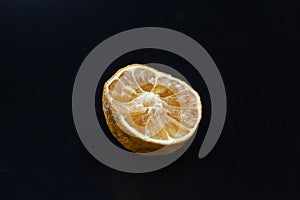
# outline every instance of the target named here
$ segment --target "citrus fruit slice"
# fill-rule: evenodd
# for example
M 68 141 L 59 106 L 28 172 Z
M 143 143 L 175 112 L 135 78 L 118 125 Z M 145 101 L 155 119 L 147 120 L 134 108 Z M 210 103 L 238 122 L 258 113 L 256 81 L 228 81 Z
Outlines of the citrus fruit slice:
M 157 150 L 165 146 L 178 144 L 187 141 L 195 133 L 201 118 L 202 112 L 202 108 L 200 98 L 197 92 L 189 85 L 183 81 L 170 75 L 142 64 L 132 64 L 117 71 L 105 84 L 103 89 L 102 104 L 106 121 L 111 132 L 114 136 L 125 148 L 134 152 L 144 153 Z

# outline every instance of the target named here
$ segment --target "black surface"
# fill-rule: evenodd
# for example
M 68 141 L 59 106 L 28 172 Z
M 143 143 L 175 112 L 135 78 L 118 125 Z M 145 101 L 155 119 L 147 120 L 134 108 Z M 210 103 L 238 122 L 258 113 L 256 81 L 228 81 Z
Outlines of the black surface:
M 176 199 L 299 199 L 299 169 L 296 162 L 299 156 L 299 130 L 295 128 L 299 118 L 292 113 L 299 113 L 297 76 L 296 69 L 299 65 L 299 10 L 297 4 L 284 1 L 240 1 L 234 2 L 222 1 L 200 1 L 196 3 L 173 1 L 152 1 L 118 2 L 50 0 L 40 1 L 29 0 L 2 6 L 3 38 L 12 45 L 13 58 L 6 64 L 15 66 L 16 121 L 11 130 L 1 132 L 4 137 L 0 165 L 1 199 Z M 200 144 L 196 142 L 181 158 L 171 165 L 161 170 L 145 174 L 129 174 L 116 171 L 105 166 L 93 158 L 82 144 L 77 134 L 73 123 L 71 107 L 72 88 L 76 73 L 85 57 L 96 45 L 113 34 L 129 29 L 144 26 L 159 26 L 174 29 L 189 35 L 200 43 L 209 53 L 217 65 L 223 77 L 227 93 L 228 103 L 227 119 L 221 138 L 211 153 L 206 158 L 199 160 L 197 156 Z

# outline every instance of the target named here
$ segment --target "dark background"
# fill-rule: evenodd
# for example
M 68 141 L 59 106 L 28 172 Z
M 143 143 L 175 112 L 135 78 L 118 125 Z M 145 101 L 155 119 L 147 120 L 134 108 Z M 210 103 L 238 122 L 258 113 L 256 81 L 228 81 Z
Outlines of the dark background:
M 298 122 L 298 89 L 296 69 L 299 65 L 299 8 L 297 4 L 287 1 L 194 1 L 125 1 L 33 0 L 3 3 L 1 15 L 3 24 L 1 34 L 3 39 L 7 42 L 14 57 L 4 65 L 15 66 L 15 86 L 14 90 L 16 114 L 16 123 L 8 130 L 1 133 L 4 137 L 0 163 L 0 199 L 176 199 L 299 199 L 299 169 L 296 162 L 299 155 L 299 130 L 294 127 Z M 117 171 L 106 167 L 91 156 L 80 141 L 73 123 L 71 105 L 72 89 L 76 74 L 83 60 L 92 49 L 106 38 L 125 30 L 144 26 L 154 26 L 170 28 L 185 33 L 200 43 L 209 53 L 219 68 L 225 84 L 228 101 L 228 109 L 226 123 L 220 139 L 211 153 L 204 160 L 196 158 L 201 142 L 194 142 L 189 150 L 173 164 L 161 170 L 144 174 L 130 174 Z M 204 137 L 200 135 L 199 140 Z

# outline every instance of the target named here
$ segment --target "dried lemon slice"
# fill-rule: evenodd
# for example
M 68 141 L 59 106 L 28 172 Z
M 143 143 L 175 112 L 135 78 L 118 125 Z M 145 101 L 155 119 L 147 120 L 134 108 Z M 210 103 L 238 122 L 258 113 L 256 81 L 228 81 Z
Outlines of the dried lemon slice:
M 117 71 L 104 85 L 102 98 L 104 115 L 110 130 L 114 136 L 124 147 L 132 151 L 141 153 L 154 151 L 168 145 L 172 145 L 182 143 L 188 140 L 195 132 L 201 119 L 202 109 L 200 98 L 197 92 L 193 90 L 191 86 L 184 82 L 167 74 L 142 64 L 132 64 Z

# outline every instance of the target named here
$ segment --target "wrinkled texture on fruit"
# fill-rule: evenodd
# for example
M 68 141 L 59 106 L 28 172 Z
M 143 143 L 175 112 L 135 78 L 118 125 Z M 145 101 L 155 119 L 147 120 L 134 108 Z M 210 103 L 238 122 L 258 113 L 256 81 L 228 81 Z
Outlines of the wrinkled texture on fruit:
M 119 141 L 124 146 L 128 149 L 135 152 L 147 152 L 156 150 L 167 145 L 172 145 L 184 142 L 190 138 L 196 130 L 200 121 L 202 112 L 200 98 L 197 92 L 192 89 L 189 85 L 182 81 L 167 74 L 146 66 L 138 64 L 134 64 L 121 69 L 114 74 L 104 85 L 102 101 L 103 101 L 103 109 L 107 123 L 111 132 Z

